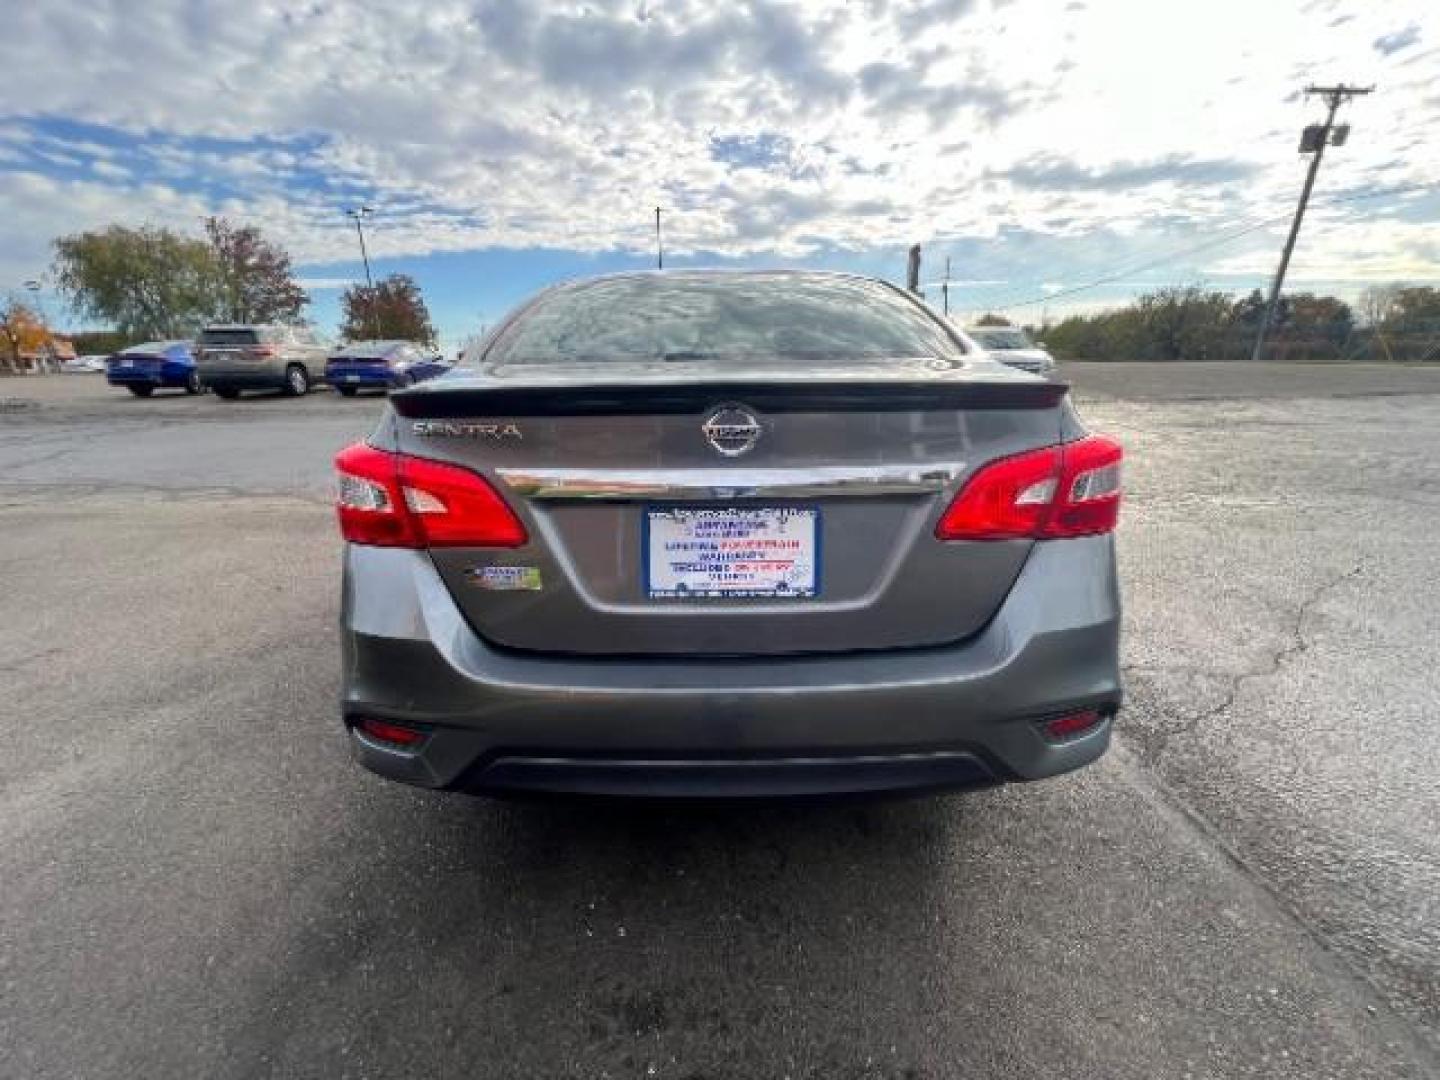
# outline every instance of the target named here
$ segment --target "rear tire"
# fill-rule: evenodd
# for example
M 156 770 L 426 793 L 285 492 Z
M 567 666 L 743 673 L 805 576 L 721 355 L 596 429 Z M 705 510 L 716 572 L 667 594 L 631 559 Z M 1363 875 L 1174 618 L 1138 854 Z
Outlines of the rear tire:
M 218 397 L 225 400 L 234 400 L 238 398 L 240 394 L 239 390 L 233 386 L 217 385 L 211 387 L 212 392 Z
M 190 395 L 197 395 L 203 393 L 204 387 L 197 372 L 192 370 L 187 376 L 184 387 L 186 393 Z
M 141 398 L 148 398 L 153 394 L 154 387 L 147 385 L 131 385 L 126 388 L 134 395 Z
M 306 395 L 311 387 L 309 377 L 304 367 L 298 364 L 288 366 L 285 373 L 284 393 L 288 396 L 297 397 Z
M 353 386 L 337 386 L 336 389 L 339 394 L 346 397 L 354 397 L 357 393 L 357 388 Z

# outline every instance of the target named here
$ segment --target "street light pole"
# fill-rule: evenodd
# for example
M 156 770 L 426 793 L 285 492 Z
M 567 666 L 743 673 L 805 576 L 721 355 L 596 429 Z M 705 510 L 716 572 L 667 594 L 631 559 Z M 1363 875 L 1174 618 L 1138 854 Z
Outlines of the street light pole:
M 32 295 L 32 304 L 48 340 L 53 339 L 53 335 L 48 325 L 48 320 L 40 294 L 43 286 L 41 281 L 37 279 L 28 279 L 23 284 L 24 288 Z M 44 365 L 45 361 L 37 359 L 37 363 Z
M 663 243 L 661 221 L 662 208 L 658 206 L 655 209 L 655 221 L 657 252 L 657 269 L 663 269 Z
M 372 334 L 378 339 L 379 329 L 376 314 L 376 296 L 365 244 L 362 221 L 375 212 L 369 205 L 345 210 L 346 215 L 352 218 L 355 224 L 367 283 L 367 300 Z

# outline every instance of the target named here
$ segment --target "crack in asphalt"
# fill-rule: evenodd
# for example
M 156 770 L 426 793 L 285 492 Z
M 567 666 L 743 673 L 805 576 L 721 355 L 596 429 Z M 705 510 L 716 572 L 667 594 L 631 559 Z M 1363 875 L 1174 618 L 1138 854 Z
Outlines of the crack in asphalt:
M 1227 679 L 1227 684 L 1221 700 L 1215 705 L 1196 713 L 1180 716 L 1180 724 L 1162 734 L 1154 753 L 1156 758 L 1162 755 L 1171 742 L 1194 732 L 1202 725 L 1218 718 L 1233 708 L 1243 688 L 1250 683 L 1273 678 L 1294 658 L 1308 651 L 1310 644 L 1305 635 L 1305 626 L 1313 609 L 1344 583 L 1363 573 L 1363 563 L 1358 563 L 1351 568 L 1321 583 L 1310 591 L 1297 605 L 1292 625 L 1282 645 L 1271 652 L 1260 667 L 1227 676 L 1213 668 L 1205 668 L 1200 665 L 1182 665 L 1174 667 L 1137 665 L 1129 670 L 1188 671 Z

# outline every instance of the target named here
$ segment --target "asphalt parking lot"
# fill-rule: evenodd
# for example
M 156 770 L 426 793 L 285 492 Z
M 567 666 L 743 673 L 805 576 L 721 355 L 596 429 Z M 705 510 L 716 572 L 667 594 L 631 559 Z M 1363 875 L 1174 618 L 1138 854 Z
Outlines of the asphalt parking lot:
M 0 380 L 0 1076 L 990 1077 L 1416 1077 L 1440 1075 L 1440 579 L 1435 544 L 1440 512 L 1440 368 L 1108 365 L 1069 369 L 1086 420 L 1128 444 L 1128 502 L 1120 537 L 1127 606 L 1127 704 L 1115 750 L 1096 767 L 1055 781 L 933 800 L 848 805 L 684 808 L 508 804 L 414 791 L 371 778 L 350 765 L 336 718 L 338 545 L 328 504 L 330 455 L 371 428 L 382 407 L 376 398 L 134 399 L 87 376 Z

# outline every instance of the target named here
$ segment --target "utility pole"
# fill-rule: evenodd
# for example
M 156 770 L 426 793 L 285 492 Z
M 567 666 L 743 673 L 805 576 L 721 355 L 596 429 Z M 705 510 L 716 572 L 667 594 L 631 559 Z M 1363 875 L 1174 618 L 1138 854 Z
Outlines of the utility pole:
M 657 251 L 657 269 L 663 269 L 663 245 L 661 221 L 662 208 L 658 206 L 655 209 L 655 224 Z
M 906 288 L 916 295 L 923 295 L 920 287 L 921 245 L 917 243 L 909 249 L 907 263 L 907 279 Z
M 362 222 L 375 212 L 368 205 L 357 208 L 346 209 L 345 214 L 354 220 L 367 282 L 367 296 L 372 336 L 379 338 L 379 329 L 376 310 L 376 298 L 367 251 L 365 245 Z
M 948 317 L 949 312 L 948 301 L 948 293 L 951 270 L 951 257 L 947 254 L 945 264 L 945 275 L 942 283 L 943 313 Z
M 1252 352 L 1252 362 L 1259 362 L 1262 357 L 1265 339 L 1277 311 L 1285 276 L 1320 165 L 1327 145 L 1343 145 L 1349 135 L 1349 124 L 1336 126 L 1334 120 L 1339 107 L 1352 97 L 1370 94 L 1375 87 L 1348 87 L 1342 83 L 1335 86 L 1309 86 L 1305 88 L 1305 96 L 1320 95 L 1328 102 L 1328 110 L 1324 124 L 1307 126 L 1302 134 L 1300 153 L 1313 153 L 1292 225 L 1274 278 L 1268 303 L 1264 312 Z

